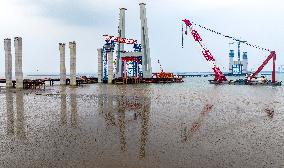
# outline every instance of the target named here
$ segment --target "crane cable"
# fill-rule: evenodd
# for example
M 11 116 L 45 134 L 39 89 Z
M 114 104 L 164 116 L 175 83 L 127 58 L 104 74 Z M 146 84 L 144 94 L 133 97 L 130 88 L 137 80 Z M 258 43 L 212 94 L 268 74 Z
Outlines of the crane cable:
M 161 64 L 159 58 L 158 60 L 158 65 L 159 63 L 161 73 L 163 73 L 164 72 Z
M 240 41 L 240 40 L 234 37 L 227 35 L 224 34 L 214 30 L 206 27 L 199 24 L 197 24 L 193 22 L 191 22 L 193 25 L 198 26 L 201 28 L 216 34 L 222 36 L 226 38 L 232 39 L 234 41 L 238 41 L 236 42 Z M 243 44 L 247 44 L 246 45 L 260 50 L 264 50 L 270 52 L 271 52 L 271 50 L 266 48 L 264 48 L 260 46 L 251 44 L 251 43 L 244 42 Z M 182 49 L 183 47 L 183 33 L 182 34 Z M 187 34 L 187 28 L 185 31 L 185 34 Z M 182 28 L 182 33 L 183 31 L 184 33 L 183 25 Z

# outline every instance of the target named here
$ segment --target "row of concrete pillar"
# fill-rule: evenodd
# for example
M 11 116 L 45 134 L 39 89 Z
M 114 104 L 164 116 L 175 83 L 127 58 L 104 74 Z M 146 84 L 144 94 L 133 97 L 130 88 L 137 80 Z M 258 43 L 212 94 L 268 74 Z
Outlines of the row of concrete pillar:
M 70 84 L 71 86 L 75 86 L 77 85 L 76 80 L 76 43 L 74 40 L 73 42 L 69 42 L 70 56 Z M 66 75 L 65 58 L 65 43 L 59 43 L 60 59 L 60 85 L 65 85 L 66 83 Z
M 22 61 L 22 38 L 20 37 L 16 37 L 14 38 L 15 56 L 15 72 L 16 84 L 16 88 L 20 89 L 23 88 L 23 80 Z M 4 39 L 5 60 L 5 70 L 6 86 L 9 88 L 13 86 L 12 77 L 12 62 L 11 43 L 11 39 L 7 38 L 8 39 Z
M 16 84 L 16 88 L 21 89 L 23 88 L 23 81 L 22 60 L 22 38 L 20 37 L 15 37 L 14 39 L 15 55 L 15 72 Z M 8 39 L 4 39 L 5 60 L 5 69 L 6 87 L 9 88 L 13 87 L 12 74 L 12 58 L 11 39 L 7 38 Z M 69 42 L 70 54 L 70 85 L 72 86 L 76 86 L 76 43 L 74 40 L 73 42 Z M 66 77 L 65 56 L 65 44 L 63 43 L 59 43 L 60 57 L 60 84 L 65 86 L 66 82 Z

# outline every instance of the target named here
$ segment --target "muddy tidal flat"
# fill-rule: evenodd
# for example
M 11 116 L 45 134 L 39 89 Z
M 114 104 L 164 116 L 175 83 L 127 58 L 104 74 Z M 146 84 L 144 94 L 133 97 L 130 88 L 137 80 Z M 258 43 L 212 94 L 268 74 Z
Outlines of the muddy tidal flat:
M 189 78 L 183 84 L 163 84 L 119 85 L 105 85 L 101 84 L 87 85 L 75 88 L 55 86 L 47 87 L 45 91 L 27 90 L 21 91 L 0 89 L 0 168 L 36 168 L 55 167 L 80 168 L 172 168 L 244 167 L 254 168 L 265 167 L 284 167 L 284 94 L 283 87 L 259 86 L 221 86 L 209 85 L 206 78 L 197 79 Z

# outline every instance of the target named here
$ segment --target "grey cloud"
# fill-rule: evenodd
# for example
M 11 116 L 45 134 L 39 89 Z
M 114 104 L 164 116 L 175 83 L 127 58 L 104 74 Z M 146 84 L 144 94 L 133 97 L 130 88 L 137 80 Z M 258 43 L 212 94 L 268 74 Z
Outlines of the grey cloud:
M 40 12 L 36 14 L 46 17 L 54 19 L 64 24 L 76 25 L 85 26 L 98 26 L 101 24 L 100 19 L 103 15 L 108 15 L 105 13 L 102 12 L 104 11 L 99 11 L 99 12 L 92 8 L 93 6 L 84 1 L 78 0 L 73 0 L 65 1 L 59 0 L 55 1 L 45 0 L 28 0 L 30 3 L 35 4 L 38 8 L 38 12 Z

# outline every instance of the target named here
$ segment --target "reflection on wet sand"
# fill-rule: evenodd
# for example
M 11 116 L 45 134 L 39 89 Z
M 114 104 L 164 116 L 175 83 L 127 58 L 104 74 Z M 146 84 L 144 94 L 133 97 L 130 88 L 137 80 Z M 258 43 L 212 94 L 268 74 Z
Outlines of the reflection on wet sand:
M 70 92 L 70 106 L 71 112 L 70 119 L 71 125 L 73 128 L 77 128 L 78 126 L 78 116 L 77 101 L 77 97 L 76 88 L 71 88 Z M 65 86 L 61 86 L 60 91 L 60 100 L 61 104 L 60 115 L 60 125 L 62 125 L 62 126 L 67 124 L 67 99 L 66 88 Z
M 24 107 L 23 92 L 24 91 L 17 91 L 16 94 L 16 135 L 21 137 L 25 137 L 26 136 L 25 123 Z
M 61 86 L 61 95 L 60 93 L 61 99 L 61 111 L 60 115 L 61 125 L 66 125 L 67 123 L 67 112 L 66 97 L 66 88 L 65 86 Z
M 150 109 L 151 103 L 149 99 L 148 98 L 144 98 L 143 104 L 142 113 L 140 113 L 141 119 L 142 119 L 142 123 L 140 139 L 140 145 L 139 154 L 140 158 L 144 158 L 146 155 L 146 151 L 145 149 L 148 137 L 148 126 L 149 128 L 148 122 L 149 124 Z
M 70 97 L 71 111 L 71 126 L 75 128 L 79 127 L 78 126 L 78 122 L 77 121 L 78 117 L 77 106 L 77 98 L 76 89 L 74 88 L 72 88 Z
M 264 167 L 281 167 L 283 152 L 282 129 L 283 96 L 279 96 L 272 100 L 268 97 L 264 97 L 271 89 L 267 88 L 265 94 L 252 91 L 255 87 L 246 88 L 241 95 L 235 95 L 241 90 L 230 90 L 233 86 L 222 92 L 225 86 L 221 86 L 219 90 L 210 85 L 208 88 L 184 91 L 184 87 L 180 90 L 174 86 L 160 87 L 160 85 L 129 85 L 125 86 L 111 85 L 98 85 L 89 87 L 65 88 L 57 87 L 49 92 L 60 94 L 34 94 L 26 90 L 24 95 L 5 92 L 1 100 L 2 112 L 0 122 L 5 124 L 2 129 L 0 157 L 0 167 L 130 167 L 160 167 L 164 168 L 171 167 L 256 167 L 260 165 Z M 266 114 L 275 112 L 274 116 L 271 120 L 263 111 L 266 107 Z M 18 135 L 27 135 L 24 139 Z
M 190 140 L 194 133 L 196 133 L 200 128 L 204 120 L 210 111 L 212 110 L 213 106 L 214 105 L 207 104 L 202 110 L 200 115 L 198 119 L 192 124 L 189 130 L 188 131 L 186 126 L 182 131 L 182 142 L 187 142 L 185 141 Z
M 13 134 L 14 134 L 14 116 L 13 101 L 13 94 L 10 90 L 6 90 L 6 105 L 7 119 L 6 123 L 7 121 L 7 133 L 8 135 Z
M 128 123 L 126 120 L 126 113 L 130 114 L 134 117 L 131 117 L 130 122 L 133 121 L 139 123 L 141 120 L 140 138 L 139 143 L 139 158 L 144 158 L 146 155 L 146 147 L 147 141 L 149 120 L 151 101 L 149 97 L 136 97 L 124 95 L 107 95 L 101 94 L 98 98 L 98 107 L 99 111 L 104 117 L 108 125 L 115 126 L 119 126 L 119 133 L 120 147 L 121 151 L 127 151 L 126 131 L 127 131 L 126 127 Z M 123 90 L 121 89 L 120 93 L 123 93 Z
M 203 100 L 206 102 L 205 105 L 201 111 L 200 115 L 199 116 L 190 126 L 186 123 L 182 123 L 181 134 L 181 142 L 185 142 L 190 141 L 194 134 L 199 130 L 207 116 L 208 116 L 208 113 L 212 111 L 214 105 L 218 99 L 219 95 L 219 87 L 215 87 L 212 91 L 212 94 L 209 94 L 208 97 L 203 97 Z
M 25 138 L 26 137 L 25 120 L 24 108 L 23 91 L 17 90 L 16 93 L 16 116 L 14 113 L 13 102 L 13 93 L 11 90 L 7 89 L 6 92 L 6 103 L 7 121 L 7 133 L 8 135 L 12 135 L 16 134 L 16 136 L 23 138 Z
M 125 133 L 126 129 L 125 122 L 125 107 L 123 107 L 123 101 L 125 98 L 125 96 L 122 96 L 122 101 L 118 101 L 118 117 L 119 131 L 120 139 L 121 149 L 122 151 L 126 151 L 126 137 Z

